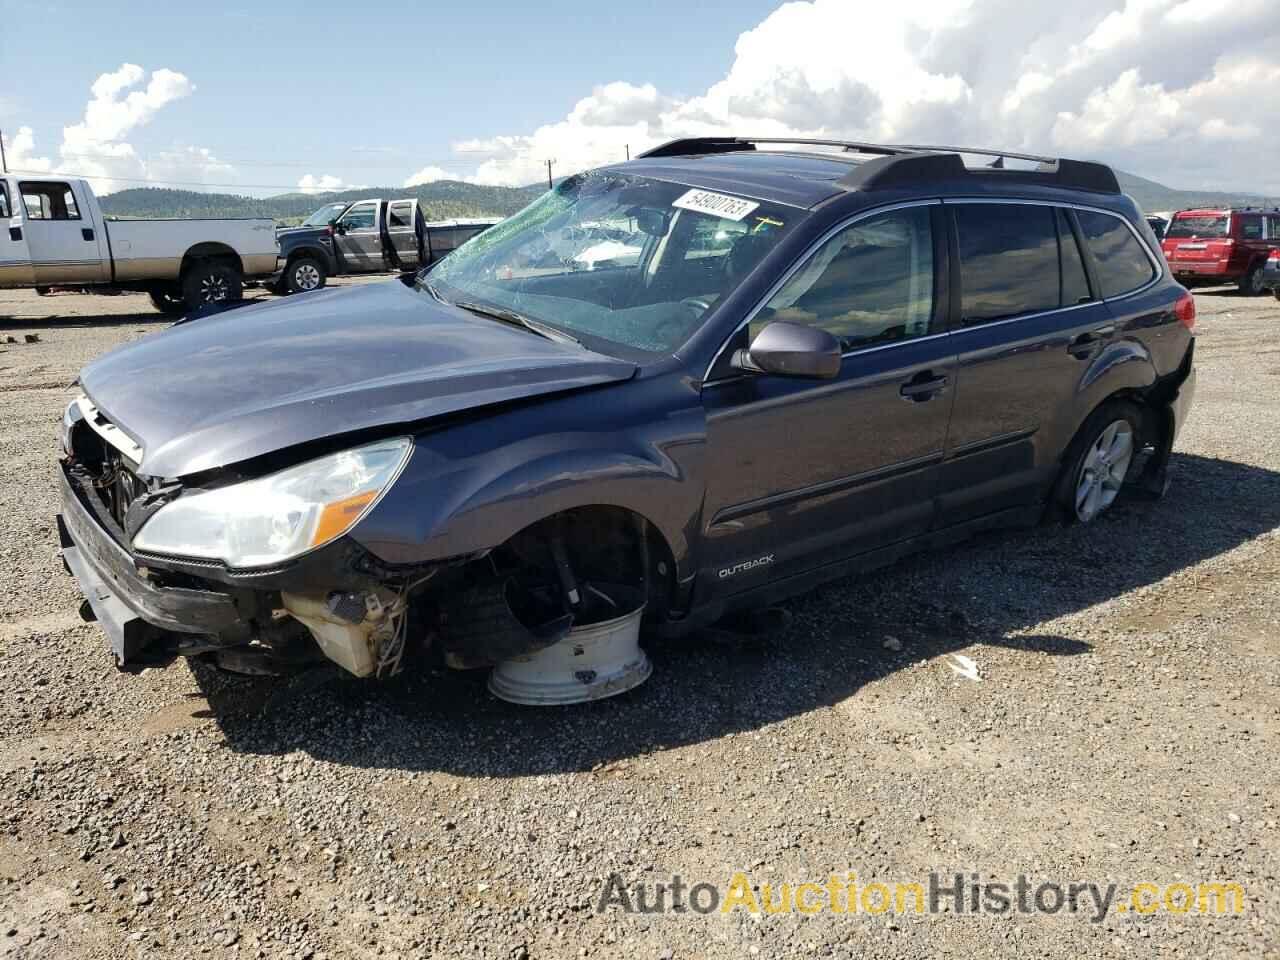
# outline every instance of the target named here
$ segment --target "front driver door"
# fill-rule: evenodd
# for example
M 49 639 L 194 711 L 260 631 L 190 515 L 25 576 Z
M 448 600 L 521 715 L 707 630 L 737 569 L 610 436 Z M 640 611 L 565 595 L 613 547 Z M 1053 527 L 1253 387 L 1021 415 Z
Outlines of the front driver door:
M 384 270 L 378 219 L 378 201 L 362 201 L 351 206 L 338 221 L 334 239 L 341 260 L 347 272 L 369 272 Z
M 714 364 L 702 394 L 707 419 L 709 467 L 703 519 L 704 550 L 699 579 L 704 598 L 731 594 L 923 534 L 933 521 L 938 465 L 942 459 L 953 394 L 954 359 L 946 326 L 946 255 L 940 205 L 923 203 L 865 215 L 833 233 L 791 273 L 746 327 L 750 337 L 774 319 L 811 324 L 826 329 L 843 342 L 844 360 L 835 380 L 807 380 L 737 373 L 726 362 L 737 344 L 732 340 Z
M 18 201 L 16 192 L 10 192 L 13 185 L 11 181 L 0 180 L 0 287 L 24 287 L 34 284 L 34 272 L 27 244 L 23 218 L 20 209 L 14 205 Z

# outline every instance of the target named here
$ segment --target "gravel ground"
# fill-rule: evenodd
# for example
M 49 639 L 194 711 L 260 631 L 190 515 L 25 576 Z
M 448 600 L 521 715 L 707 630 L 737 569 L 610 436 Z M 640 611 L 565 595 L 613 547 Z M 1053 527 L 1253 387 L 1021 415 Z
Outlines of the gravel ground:
M 478 674 L 452 674 L 286 691 L 265 682 L 230 683 L 181 663 L 133 678 L 114 671 L 98 628 L 78 622 L 78 592 L 56 557 L 55 429 L 77 367 L 108 348 L 164 327 L 144 298 L 0 293 L 0 817 L 0 957 L 650 957 L 1280 957 L 1279 666 L 1280 592 L 1280 303 L 1201 293 L 1198 400 L 1171 467 L 1172 487 L 1163 503 L 1125 503 L 1090 528 L 996 535 L 824 588 L 789 603 L 790 626 L 750 643 L 711 637 L 650 646 L 656 674 L 637 692 L 590 706 L 529 711 L 490 699 Z M 1064 883 L 1238 881 L 1248 896 L 1241 916 L 1111 913 L 1096 924 L 1084 915 L 853 916 L 595 912 L 605 879 L 616 872 L 628 886 L 680 876 L 726 888 L 734 870 L 763 885 L 857 874 L 859 881 L 923 882 L 929 872 Z M 956 672 L 954 654 L 972 659 L 980 680 Z

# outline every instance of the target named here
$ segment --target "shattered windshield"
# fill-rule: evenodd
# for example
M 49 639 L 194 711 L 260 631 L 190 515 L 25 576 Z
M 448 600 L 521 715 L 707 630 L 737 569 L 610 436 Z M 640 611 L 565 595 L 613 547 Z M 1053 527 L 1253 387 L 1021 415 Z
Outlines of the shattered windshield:
M 301 225 L 310 227 L 325 226 L 338 217 L 348 204 L 344 202 L 338 202 L 325 205 L 308 217 Z
M 1198 215 L 1196 216 L 1176 216 L 1165 234 L 1165 238 L 1226 238 L 1229 234 L 1229 216 Z
M 514 312 L 574 335 L 584 334 L 649 352 L 672 352 L 699 328 L 707 315 L 745 278 L 804 213 L 790 208 L 673 183 L 611 173 L 589 173 L 570 178 L 517 214 L 474 238 L 422 275 L 433 291 L 446 301 L 479 304 Z

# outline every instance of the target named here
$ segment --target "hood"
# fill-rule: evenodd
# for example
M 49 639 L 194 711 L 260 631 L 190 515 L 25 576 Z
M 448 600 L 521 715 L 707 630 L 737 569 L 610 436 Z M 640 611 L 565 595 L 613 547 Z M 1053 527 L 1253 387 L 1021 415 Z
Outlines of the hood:
M 142 447 L 141 475 L 179 477 L 251 458 L 294 445 L 372 427 L 412 423 L 466 409 L 629 379 L 637 366 L 450 307 L 396 280 L 354 287 L 330 289 L 236 309 L 184 323 L 107 354 L 83 368 L 79 383 L 104 415 Z
M 289 227 L 275 227 L 275 233 L 278 238 L 289 237 L 306 236 L 313 237 L 322 235 L 326 233 L 328 228 L 324 227 L 306 226 L 298 226 Z

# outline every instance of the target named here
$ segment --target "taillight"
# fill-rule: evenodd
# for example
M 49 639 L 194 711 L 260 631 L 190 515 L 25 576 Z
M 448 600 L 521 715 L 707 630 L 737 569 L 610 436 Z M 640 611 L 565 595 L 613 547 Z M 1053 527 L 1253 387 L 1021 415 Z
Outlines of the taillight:
M 1196 324 L 1196 305 L 1194 297 L 1190 292 L 1185 291 L 1176 303 L 1174 311 L 1178 321 L 1187 328 L 1189 332 L 1194 333 Z

